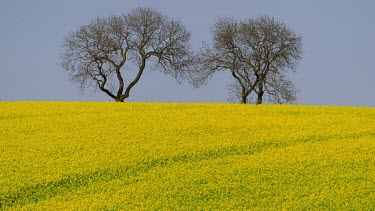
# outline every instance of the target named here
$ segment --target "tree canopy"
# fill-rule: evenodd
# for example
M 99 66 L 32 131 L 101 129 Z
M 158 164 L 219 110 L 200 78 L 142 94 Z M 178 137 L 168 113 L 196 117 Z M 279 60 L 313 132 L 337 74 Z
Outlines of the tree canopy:
M 235 81 L 232 85 L 232 91 L 240 92 L 241 102 L 248 103 L 248 96 L 252 93 L 257 95 L 257 104 L 262 103 L 264 94 L 268 95 L 271 101 L 279 102 L 290 102 L 295 100 L 295 90 L 293 85 L 288 78 L 286 73 L 294 71 L 297 63 L 301 58 L 302 50 L 302 38 L 294 33 L 292 29 L 288 28 L 284 23 L 280 22 L 269 16 L 262 16 L 257 18 L 243 21 L 234 20 L 233 18 L 220 18 L 215 24 L 212 29 L 212 45 L 205 43 L 199 54 L 198 59 L 200 65 L 196 72 L 194 81 L 196 86 L 200 86 L 217 71 L 226 70 L 230 72 Z

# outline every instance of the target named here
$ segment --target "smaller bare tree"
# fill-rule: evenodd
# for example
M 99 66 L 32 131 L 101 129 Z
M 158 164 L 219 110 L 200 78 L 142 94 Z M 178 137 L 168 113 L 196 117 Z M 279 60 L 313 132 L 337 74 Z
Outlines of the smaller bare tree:
M 236 82 L 232 86 L 232 90 L 239 90 L 242 103 L 248 103 L 248 96 L 252 93 L 256 93 L 257 97 L 257 104 L 263 103 L 263 96 L 267 93 L 270 99 L 277 102 L 289 102 L 295 100 L 295 93 L 293 84 L 287 79 L 286 74 L 291 71 L 295 71 L 295 67 L 297 63 L 301 58 L 302 50 L 301 37 L 296 35 L 293 31 L 284 24 L 268 16 L 261 16 L 261 17 L 244 21 L 237 21 L 233 19 L 225 18 L 219 19 L 212 29 L 212 45 L 205 44 L 200 53 L 198 59 L 200 66 L 195 76 L 196 86 L 200 86 L 204 82 L 217 71 L 224 70 L 229 70 Z
M 70 72 L 71 80 L 78 83 L 83 89 L 91 85 L 95 86 L 99 89 L 118 102 L 122 102 L 129 97 L 131 89 L 138 83 L 148 63 L 152 62 L 154 68 L 163 70 L 164 74 L 170 74 L 179 80 L 185 77 L 188 73 L 192 60 L 192 53 L 190 49 L 190 33 L 181 22 L 172 20 L 158 12 L 154 10 L 146 8 L 135 8 L 130 13 L 119 16 L 114 16 L 107 18 L 98 18 L 87 25 L 81 27 L 76 31 L 68 35 L 63 43 L 64 52 L 62 55 L 62 67 Z M 125 83 L 124 76 L 125 69 L 136 69 L 135 76 L 128 84 Z

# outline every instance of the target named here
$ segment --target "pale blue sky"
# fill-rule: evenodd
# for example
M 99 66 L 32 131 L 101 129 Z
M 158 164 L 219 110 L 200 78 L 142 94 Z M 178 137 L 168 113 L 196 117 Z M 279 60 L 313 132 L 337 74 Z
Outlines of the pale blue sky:
M 125 13 L 138 6 L 154 8 L 185 23 L 192 33 L 193 47 L 198 48 L 203 40 L 210 40 L 210 27 L 218 17 L 233 17 L 237 19 L 245 19 L 267 14 L 284 22 L 302 36 L 304 53 L 293 78 L 296 87 L 301 90 L 298 96 L 299 104 L 330 105 L 348 105 L 375 106 L 375 70 L 374 66 L 375 54 L 375 1 L 369 0 L 354 1 L 332 0 L 309 1 L 297 0 L 270 1 L 260 0 L 255 1 L 247 0 L 216 0 L 204 1 L 192 0 L 188 1 L 168 0 L 163 1 L 97 0 L 80 1 L 76 0 L 0 0 L 0 101 L 23 101 L 28 100 L 47 101 L 106 101 L 111 100 L 104 93 L 87 90 L 84 94 L 80 94 L 76 86 L 68 80 L 68 74 L 58 64 L 61 51 L 60 46 L 64 36 L 78 27 L 87 24 L 98 16 L 105 17 L 111 15 Z M 216 75 L 203 88 L 194 88 L 187 83 L 180 85 L 171 77 L 156 71 L 147 71 L 132 91 L 129 101 L 203 102 L 226 102 L 229 97 L 226 87 L 231 79 L 229 73 L 223 72 Z

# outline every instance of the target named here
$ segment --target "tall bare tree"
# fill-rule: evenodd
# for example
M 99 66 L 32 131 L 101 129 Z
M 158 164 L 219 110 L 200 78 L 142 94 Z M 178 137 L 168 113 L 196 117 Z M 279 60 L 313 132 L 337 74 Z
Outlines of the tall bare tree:
M 62 45 L 64 52 L 61 57 L 62 59 L 61 66 L 70 72 L 70 78 L 73 82 L 77 82 L 83 89 L 91 85 L 96 87 L 118 102 L 122 102 L 129 97 L 131 89 L 137 84 L 143 73 L 147 64 L 152 63 L 154 68 L 163 70 L 164 74 L 170 74 L 179 80 L 186 76 L 192 61 L 192 54 L 190 46 L 190 33 L 180 21 L 171 20 L 166 16 L 157 11 L 147 8 L 135 8 L 130 13 L 119 16 L 114 16 L 107 18 L 98 18 L 87 25 L 81 27 L 76 31 L 68 35 Z M 136 73 L 127 85 L 124 79 L 125 69 L 135 69 Z
M 195 85 L 198 86 L 202 84 L 217 71 L 224 70 L 229 70 L 235 81 L 233 89 L 241 93 L 241 103 L 248 103 L 247 97 L 252 93 L 256 93 L 257 97 L 257 104 L 262 104 L 264 94 L 268 94 L 271 100 L 279 102 L 289 102 L 295 99 L 295 92 L 293 84 L 287 78 L 287 73 L 295 71 L 296 64 L 301 59 L 302 49 L 301 37 L 297 35 L 283 23 L 275 20 L 274 18 L 266 16 L 261 17 L 244 21 L 239 21 L 228 18 L 220 18 L 212 28 L 212 45 L 205 44 L 200 53 L 198 59 L 200 66 L 195 75 Z

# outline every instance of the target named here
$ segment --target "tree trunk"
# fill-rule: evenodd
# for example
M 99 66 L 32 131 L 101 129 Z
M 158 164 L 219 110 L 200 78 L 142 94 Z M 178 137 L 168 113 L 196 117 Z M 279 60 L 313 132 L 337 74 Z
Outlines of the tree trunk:
M 246 104 L 247 102 L 247 96 L 246 91 L 243 87 L 242 90 L 242 97 L 241 102 L 242 104 Z
M 116 98 L 115 97 L 115 102 L 124 102 L 124 99 Z
M 257 104 L 262 104 L 263 98 L 264 93 L 263 90 L 260 90 L 259 94 L 258 92 L 258 98 L 256 104 L 259 105 Z
M 257 103 L 255 104 L 259 105 L 257 104 L 262 104 L 262 101 L 263 93 L 260 95 L 258 95 Z
M 258 96 L 256 104 L 258 104 L 256 105 L 262 104 L 264 92 L 263 89 L 263 85 L 261 82 L 258 86 L 259 88 L 259 92 L 257 94 Z
M 243 94 L 241 102 L 242 104 L 246 104 L 247 102 L 247 96 L 244 96 Z

